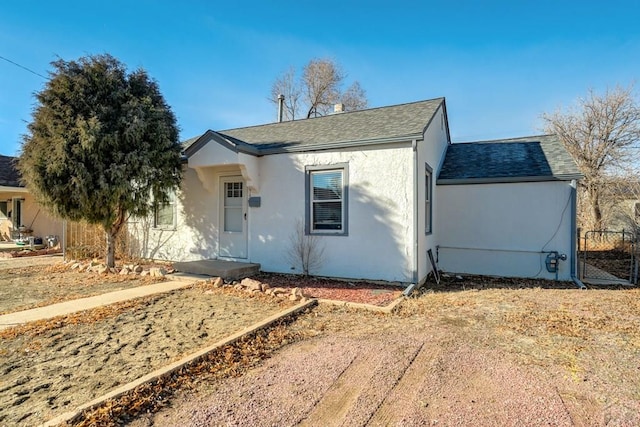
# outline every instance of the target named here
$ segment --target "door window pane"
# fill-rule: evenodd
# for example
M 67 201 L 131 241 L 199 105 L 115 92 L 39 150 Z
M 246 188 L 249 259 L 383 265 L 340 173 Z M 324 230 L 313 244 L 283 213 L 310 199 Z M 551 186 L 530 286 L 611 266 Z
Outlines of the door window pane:
M 224 232 L 243 232 L 243 182 L 225 182 L 224 201 L 224 208 L 223 212 L 224 216 Z

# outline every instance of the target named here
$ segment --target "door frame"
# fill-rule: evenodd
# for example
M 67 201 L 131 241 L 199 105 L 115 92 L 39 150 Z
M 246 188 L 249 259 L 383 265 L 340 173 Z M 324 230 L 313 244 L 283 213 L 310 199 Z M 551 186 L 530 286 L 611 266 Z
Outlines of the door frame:
M 12 226 L 15 231 L 18 231 L 20 226 L 23 226 L 22 221 L 24 217 L 24 203 L 25 199 L 21 197 L 13 197 L 12 200 L 12 209 L 11 216 Z
M 218 228 L 219 232 L 218 239 L 218 257 L 233 260 L 237 259 L 246 261 L 249 257 L 248 248 L 248 198 L 246 180 L 239 174 L 219 175 L 219 189 L 218 193 L 219 197 Z M 229 182 L 242 182 L 242 232 L 224 231 L 225 209 L 225 184 Z M 241 241 L 244 247 L 244 256 L 230 255 L 223 255 L 221 252 L 223 235 L 243 234 Z

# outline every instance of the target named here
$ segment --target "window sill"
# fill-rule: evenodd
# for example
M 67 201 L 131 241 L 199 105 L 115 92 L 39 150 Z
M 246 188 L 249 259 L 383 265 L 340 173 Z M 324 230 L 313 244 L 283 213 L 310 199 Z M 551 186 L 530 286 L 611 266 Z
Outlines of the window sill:
M 152 229 L 150 230 L 157 231 L 177 231 L 177 227 L 175 226 L 155 226 L 150 228 Z
M 339 233 L 321 232 L 309 232 L 304 234 L 311 236 L 348 236 L 348 233 L 344 232 Z

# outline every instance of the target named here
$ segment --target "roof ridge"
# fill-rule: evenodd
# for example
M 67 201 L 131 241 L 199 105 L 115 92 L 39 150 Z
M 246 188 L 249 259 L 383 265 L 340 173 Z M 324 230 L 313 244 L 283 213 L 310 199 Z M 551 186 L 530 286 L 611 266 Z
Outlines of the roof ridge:
M 525 141 L 518 141 L 521 140 L 546 137 L 557 137 L 557 134 L 539 134 L 535 135 L 531 135 L 516 137 L 504 138 L 500 138 L 485 140 L 470 141 L 456 142 L 452 143 L 458 145 L 463 144 L 471 144 L 492 143 L 515 142 L 527 142 Z
M 326 119 L 331 117 L 340 116 L 351 115 L 359 113 L 363 113 L 377 110 L 394 108 L 412 105 L 414 104 L 427 103 L 437 101 L 441 102 L 445 100 L 444 96 L 425 100 L 407 102 L 398 104 L 374 107 L 365 109 L 342 112 L 307 118 L 304 118 L 279 122 L 273 122 L 234 128 L 230 128 L 216 131 L 217 133 L 221 133 L 240 130 L 257 128 L 262 127 L 296 123 L 321 119 Z

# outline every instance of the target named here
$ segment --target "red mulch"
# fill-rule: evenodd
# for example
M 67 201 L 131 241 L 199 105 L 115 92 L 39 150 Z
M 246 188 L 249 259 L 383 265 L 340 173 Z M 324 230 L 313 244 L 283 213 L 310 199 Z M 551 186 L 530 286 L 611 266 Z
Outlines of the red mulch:
M 386 306 L 401 295 L 403 288 L 396 286 L 372 283 L 363 281 L 350 281 L 316 277 L 306 277 L 297 275 L 285 274 L 261 273 L 253 278 L 272 287 L 293 288 L 298 287 L 302 289 L 305 294 L 310 297 L 324 299 L 369 304 L 379 306 Z

